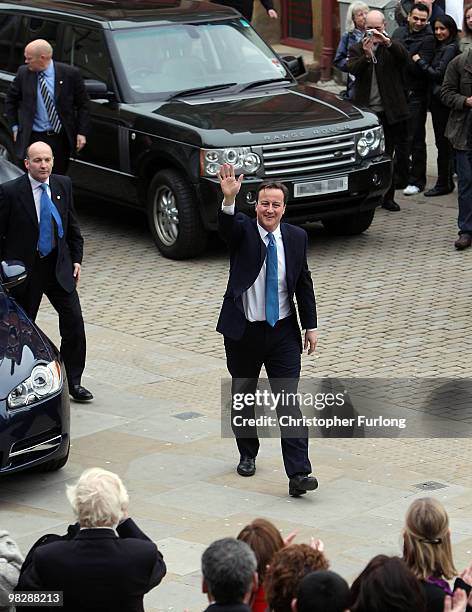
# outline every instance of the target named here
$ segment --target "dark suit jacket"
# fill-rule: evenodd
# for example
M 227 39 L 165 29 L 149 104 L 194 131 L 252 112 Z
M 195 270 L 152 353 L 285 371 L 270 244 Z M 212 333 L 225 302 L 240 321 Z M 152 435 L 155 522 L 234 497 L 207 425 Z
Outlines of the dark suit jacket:
M 89 98 L 81 75 L 78 69 L 72 66 L 58 62 L 54 62 L 55 76 L 55 105 L 68 139 L 71 150 L 75 150 L 75 139 L 77 134 L 87 135 L 89 118 Z M 10 128 L 17 124 L 19 128 L 15 149 L 18 158 L 23 159 L 27 147 L 30 143 L 30 138 L 36 109 L 38 73 L 28 69 L 27 65 L 21 65 L 7 92 L 5 103 L 5 112 Z
M 160 583 L 166 572 L 166 567 L 161 554 L 154 543 L 143 533 L 131 519 L 128 519 L 117 528 L 118 535 L 109 529 L 83 529 L 73 539 L 57 541 L 37 547 L 32 554 L 31 562 L 21 575 L 17 590 L 41 590 L 64 591 L 64 612 L 143 612 L 143 595 Z M 45 611 L 49 608 L 37 608 Z M 59 609 L 50 607 L 51 611 Z
M 234 340 L 238 340 L 243 336 L 247 321 L 244 313 L 242 295 L 256 280 L 266 257 L 266 247 L 259 234 L 256 219 L 252 219 L 240 212 L 230 216 L 220 211 L 218 217 L 219 231 L 224 240 L 228 243 L 230 251 L 230 275 L 217 327 L 217 331 Z M 296 298 L 301 325 L 303 329 L 317 328 L 316 304 L 312 281 L 306 258 L 307 234 L 303 229 L 284 223 L 280 225 L 285 254 L 287 286 L 292 310 L 295 314 L 294 294 Z
M 39 227 L 31 185 L 27 174 L 18 178 L 0 185 L 0 255 L 2 259 L 17 259 L 23 261 L 28 273 L 32 270 L 36 254 L 39 235 Z M 61 286 L 68 292 L 72 292 L 76 286 L 73 276 L 73 263 L 81 263 L 83 255 L 83 240 L 73 204 L 72 187 L 69 177 L 60 175 L 50 175 L 50 184 L 52 199 L 61 216 L 64 233 L 63 239 L 56 236 L 58 252 L 56 267 L 56 277 Z

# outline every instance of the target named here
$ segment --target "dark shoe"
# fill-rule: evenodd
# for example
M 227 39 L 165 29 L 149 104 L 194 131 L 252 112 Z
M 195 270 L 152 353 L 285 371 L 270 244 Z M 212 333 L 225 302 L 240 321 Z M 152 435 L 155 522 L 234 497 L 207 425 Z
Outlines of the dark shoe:
M 394 201 L 392 200 L 388 200 L 390 201 L 384 201 L 382 205 L 382 208 L 393 212 L 394 211 L 400 211 L 401 209 L 399 205 Z
M 239 463 L 237 467 L 237 473 L 242 476 L 247 477 L 253 476 L 256 470 L 255 459 L 247 456 L 242 456 Z
M 295 497 L 303 495 L 309 490 L 314 490 L 318 488 L 318 482 L 316 478 L 312 476 L 305 474 L 298 474 L 289 479 L 289 495 Z
M 468 234 L 463 232 L 455 242 L 454 245 L 457 250 L 463 250 L 470 247 L 472 243 L 472 237 Z
M 73 385 L 69 387 L 69 392 L 71 396 L 75 401 L 80 402 L 88 402 L 93 400 L 93 394 L 81 385 Z
M 439 196 L 446 195 L 452 192 L 453 190 L 454 189 L 442 188 L 436 186 L 423 193 L 425 197 L 434 197 Z

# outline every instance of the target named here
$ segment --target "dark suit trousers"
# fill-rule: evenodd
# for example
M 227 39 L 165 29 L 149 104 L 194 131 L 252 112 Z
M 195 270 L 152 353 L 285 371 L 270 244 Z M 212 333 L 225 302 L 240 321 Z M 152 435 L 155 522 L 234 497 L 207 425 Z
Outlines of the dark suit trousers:
M 80 384 L 83 371 L 85 366 L 86 352 L 86 342 L 84 325 L 79 298 L 76 289 L 68 294 L 57 281 L 55 272 L 57 253 L 55 249 L 49 256 L 41 258 L 37 254 L 33 269 L 29 271 L 27 281 L 11 290 L 13 296 L 33 321 L 36 319 L 43 294 L 46 295 L 59 316 L 59 327 L 61 338 L 60 352 L 63 357 L 69 385 Z
M 384 111 L 377 114 L 379 120 L 384 129 L 385 145 L 385 152 L 392 157 L 393 163 L 393 172 L 392 181 L 388 190 L 384 197 L 385 202 L 394 200 L 395 190 L 395 185 L 398 184 L 406 186 L 408 179 L 408 175 L 409 171 L 408 166 L 404 157 L 398 156 L 397 149 L 403 145 L 407 140 L 407 122 L 403 121 L 392 125 L 388 124 Z
M 31 144 L 39 141 L 44 142 L 50 146 L 53 152 L 54 158 L 53 173 L 66 175 L 69 166 L 70 150 L 70 145 L 64 130 L 63 128 L 59 134 L 49 134 L 46 132 L 31 132 L 30 143 Z
M 300 332 L 295 317 L 289 317 L 278 322 L 273 328 L 265 322 L 247 323 L 246 330 L 242 338 L 237 341 L 224 337 L 228 371 L 232 377 L 232 393 L 248 393 L 253 394 L 256 390 L 261 369 L 264 364 L 274 395 L 280 392 L 297 393 L 301 362 Z M 306 427 L 290 428 L 281 426 L 281 444 L 285 470 L 289 478 L 299 473 L 306 474 L 311 473 L 311 466 L 308 456 L 308 432 Z M 259 448 L 259 441 L 256 427 L 244 428 L 244 437 L 241 437 L 241 428 L 233 427 L 240 455 L 256 458 Z M 288 415 L 298 419 L 302 416 L 297 402 L 289 406 L 277 406 L 277 417 Z M 231 416 L 240 415 L 244 418 L 255 418 L 254 406 L 246 405 L 241 411 L 232 409 Z
M 409 185 L 415 185 L 422 190 L 426 184 L 426 165 L 427 161 L 426 148 L 426 129 L 427 107 L 427 100 L 426 93 L 411 94 L 408 105 L 410 116 L 408 122 L 408 153 L 411 157 L 409 179 Z

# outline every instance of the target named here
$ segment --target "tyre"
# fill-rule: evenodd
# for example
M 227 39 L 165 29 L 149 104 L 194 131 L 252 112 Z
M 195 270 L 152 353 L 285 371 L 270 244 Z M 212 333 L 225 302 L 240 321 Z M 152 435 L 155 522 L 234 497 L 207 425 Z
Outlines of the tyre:
M 15 164 L 16 164 L 16 157 L 14 153 L 14 144 L 12 140 L 6 132 L 0 130 L 0 159 L 5 159 Z
M 334 217 L 328 219 L 322 220 L 323 225 L 330 234 L 342 236 L 357 235 L 367 230 L 370 226 L 373 220 L 375 213 L 375 209 L 364 211 L 356 214 Z
M 196 198 L 191 186 L 186 179 L 179 171 L 168 169 L 157 173 L 151 182 L 148 193 L 148 221 L 152 235 L 160 252 L 166 257 L 177 260 L 191 258 L 200 254 L 205 250 L 207 239 L 207 233 L 203 226 L 198 209 Z
M 59 459 L 52 459 L 40 465 L 35 468 L 38 472 L 52 472 L 57 471 L 66 465 L 69 457 L 70 449 L 70 445 L 65 456 Z

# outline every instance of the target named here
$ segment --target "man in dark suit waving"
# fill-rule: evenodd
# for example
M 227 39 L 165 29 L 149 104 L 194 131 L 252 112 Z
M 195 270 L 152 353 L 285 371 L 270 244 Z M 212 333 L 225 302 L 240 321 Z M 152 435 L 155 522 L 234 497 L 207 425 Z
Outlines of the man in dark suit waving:
M 79 151 L 85 146 L 89 119 L 89 100 L 81 74 L 77 68 L 52 60 L 53 51 L 51 45 L 45 40 L 39 39 L 31 42 L 25 48 L 25 65 L 21 66 L 7 93 L 5 104 L 5 111 L 15 144 L 15 151 L 19 160 L 23 160 L 27 146 L 36 141 L 46 142 L 53 149 L 55 174 L 66 174 L 71 151 Z
M 12 290 L 12 294 L 31 319 L 35 320 L 44 293 L 58 313 L 61 338 L 60 350 L 64 360 L 71 397 L 78 401 L 89 401 L 93 399 L 92 394 L 81 385 L 81 377 L 85 366 L 86 344 L 84 325 L 78 294 L 76 288 L 80 278 L 83 249 L 83 240 L 73 205 L 71 181 L 67 176 L 51 175 L 53 164 L 52 150 L 46 143 L 36 142 L 28 148 L 25 161 L 27 174 L 0 186 L 0 254 L 2 259 L 15 259 L 24 262 L 28 275 L 25 282 Z
M 301 324 L 305 331 L 304 349 L 313 354 L 317 341 L 317 322 L 315 296 L 306 258 L 307 236 L 305 230 L 281 222 L 289 192 L 283 183 L 262 183 L 258 190 L 255 220 L 235 210 L 235 199 L 244 176 L 235 177 L 233 165 L 223 164 L 218 174 L 224 199 L 219 215 L 219 231 L 229 246 L 231 259 L 229 280 L 217 327 L 224 337 L 228 369 L 232 377 L 232 395 L 243 394 L 246 400 L 256 392 L 258 378 L 263 364 L 269 378 L 273 394 L 283 393 L 286 398 L 296 393 L 300 374 L 302 345 L 294 301 L 295 295 Z M 285 468 L 289 481 L 289 494 L 297 497 L 318 487 L 315 476 L 310 476 L 311 466 L 308 455 L 308 433 L 303 424 L 292 427 L 282 426 L 281 416 L 289 416 L 301 423 L 301 411 L 293 399 L 277 405 L 277 414 L 281 430 L 281 444 Z M 245 400 L 242 410 L 236 410 L 233 400 L 231 421 L 240 454 L 240 462 L 236 471 L 242 476 L 252 476 L 256 471 L 255 461 L 259 448 L 256 426 L 249 421 L 254 418 L 254 403 Z M 243 428 L 239 426 L 242 418 L 247 419 Z M 236 427 L 236 414 L 241 415 Z

